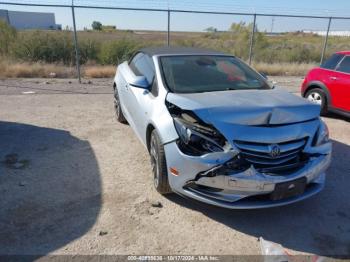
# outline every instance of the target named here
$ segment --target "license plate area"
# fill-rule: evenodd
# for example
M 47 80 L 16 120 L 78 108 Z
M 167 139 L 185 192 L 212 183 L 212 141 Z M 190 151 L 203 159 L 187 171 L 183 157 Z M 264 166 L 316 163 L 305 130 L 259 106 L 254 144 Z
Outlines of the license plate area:
M 270 195 L 271 200 L 281 200 L 287 198 L 294 197 L 303 194 L 306 188 L 306 185 L 307 179 L 304 177 L 295 180 L 276 184 L 274 190 Z

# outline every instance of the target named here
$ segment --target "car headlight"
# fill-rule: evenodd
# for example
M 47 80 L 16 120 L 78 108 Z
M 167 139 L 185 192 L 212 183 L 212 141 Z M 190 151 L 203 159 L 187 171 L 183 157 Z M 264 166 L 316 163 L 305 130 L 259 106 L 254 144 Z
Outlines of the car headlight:
M 326 124 L 325 124 L 321 119 L 319 128 L 316 134 L 315 141 L 315 146 L 319 146 L 328 142 L 329 142 L 329 130 Z
M 180 138 L 178 144 L 180 148 L 184 153 L 192 155 L 201 155 L 212 152 L 223 152 L 226 144 L 226 140 L 215 128 L 188 121 L 179 117 L 175 117 L 174 120 L 175 127 Z

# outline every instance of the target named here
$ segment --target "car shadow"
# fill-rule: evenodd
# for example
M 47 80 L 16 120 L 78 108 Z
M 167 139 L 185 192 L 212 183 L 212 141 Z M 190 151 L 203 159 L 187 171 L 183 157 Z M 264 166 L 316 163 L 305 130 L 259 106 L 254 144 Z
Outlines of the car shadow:
M 333 140 L 334 153 L 332 163 L 327 173 L 327 181 L 325 189 L 317 195 L 304 201 L 287 206 L 266 209 L 248 210 L 230 210 L 204 204 L 196 201 L 183 198 L 174 194 L 167 196 L 170 200 L 187 208 L 199 211 L 210 218 L 231 228 L 256 237 L 262 237 L 267 240 L 278 243 L 287 248 L 303 252 L 307 252 L 332 257 L 350 257 L 350 160 L 350 146 Z
M 0 255 L 29 255 L 40 256 L 53 252 L 85 234 L 95 223 L 101 207 L 101 185 L 99 167 L 93 151 L 88 141 L 81 140 L 71 135 L 69 131 L 41 127 L 19 123 L 7 122 L 0 121 Z
M 350 118 L 342 115 L 330 112 L 329 113 L 328 112 L 326 116 L 323 117 L 334 119 L 342 120 L 348 122 L 350 122 Z

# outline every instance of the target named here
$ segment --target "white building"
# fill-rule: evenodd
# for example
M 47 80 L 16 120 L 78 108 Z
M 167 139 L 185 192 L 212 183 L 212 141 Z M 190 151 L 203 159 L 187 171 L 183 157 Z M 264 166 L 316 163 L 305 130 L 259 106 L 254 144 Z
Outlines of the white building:
M 56 24 L 55 17 L 55 13 L 50 13 L 30 12 L 16 11 L 0 10 L 0 19 L 4 20 L 13 27 L 20 30 L 27 29 L 32 29 L 55 30 L 61 30 L 61 25 Z
M 350 35 L 350 31 L 337 31 L 331 30 L 333 31 L 329 31 L 329 36 L 344 36 L 349 37 Z M 312 33 L 317 35 L 324 36 L 327 34 L 327 31 L 320 31 L 314 30 L 316 31 L 310 30 L 303 30 L 304 33 Z

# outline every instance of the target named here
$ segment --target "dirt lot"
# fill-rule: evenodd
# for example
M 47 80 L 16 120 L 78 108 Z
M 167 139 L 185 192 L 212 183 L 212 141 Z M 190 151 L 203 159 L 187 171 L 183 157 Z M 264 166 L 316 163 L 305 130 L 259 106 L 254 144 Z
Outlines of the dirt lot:
M 313 253 L 330 256 L 341 255 L 350 257 L 350 121 L 333 116 L 326 118 L 334 144 L 334 158 L 328 173 L 328 182 L 324 191 L 309 200 L 288 206 L 264 210 L 238 211 L 221 209 L 181 198 L 175 195 L 166 198 L 158 194 L 153 188 L 148 154 L 129 127 L 115 122 L 114 117 L 110 80 L 93 80 L 80 85 L 74 80 L 53 80 L 34 79 L 30 80 L 0 80 L 0 254 L 237 254 L 260 254 L 259 237 L 281 244 L 294 254 L 303 253 Z M 301 78 L 273 77 L 274 81 L 297 94 Z

